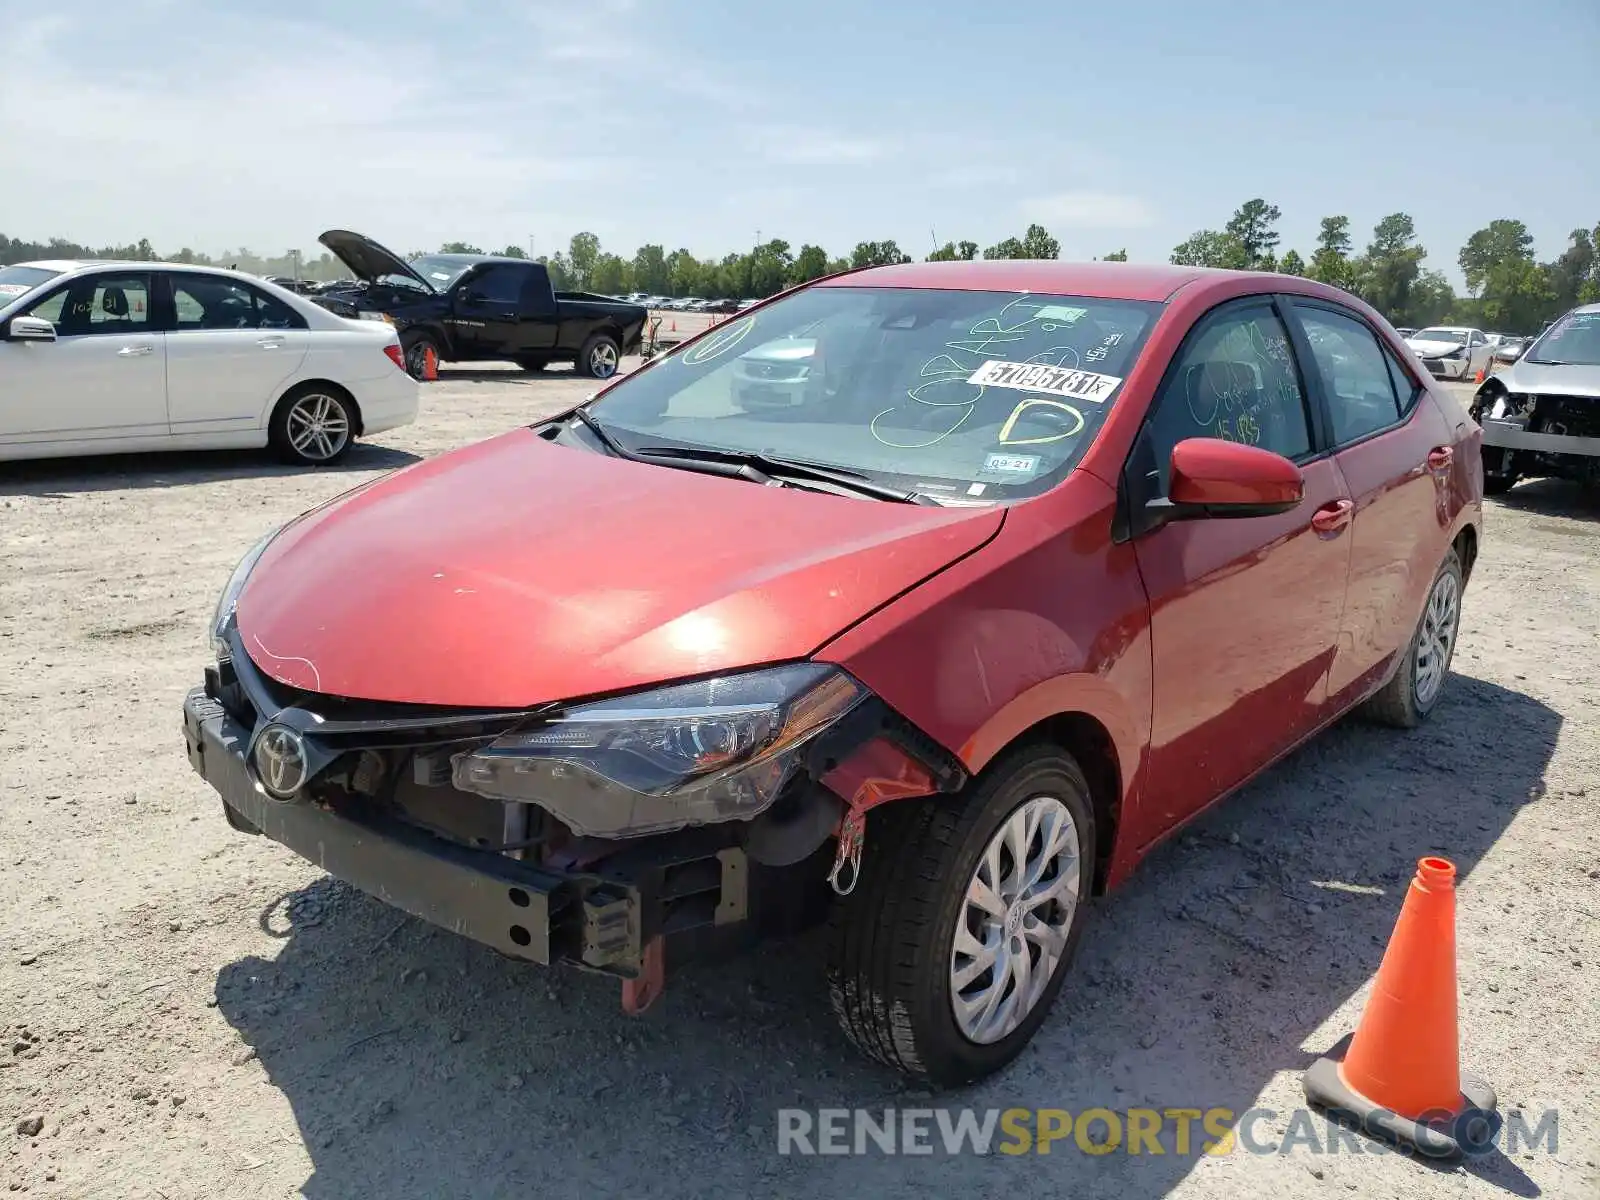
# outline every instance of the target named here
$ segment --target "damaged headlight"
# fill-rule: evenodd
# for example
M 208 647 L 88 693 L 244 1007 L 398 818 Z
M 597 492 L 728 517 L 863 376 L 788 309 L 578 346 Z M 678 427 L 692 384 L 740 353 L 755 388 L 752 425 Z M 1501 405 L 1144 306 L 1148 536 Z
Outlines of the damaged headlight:
M 802 746 L 854 708 L 867 694 L 860 684 L 834 666 L 797 664 L 678 685 L 564 709 L 452 760 L 455 787 L 493 799 L 532 803 L 556 816 L 580 836 L 636 836 L 702 824 L 753 818 L 773 803 L 795 770 Z
M 218 663 L 228 662 L 231 656 L 226 639 L 228 626 L 232 619 L 242 590 L 256 564 L 271 542 L 281 531 L 281 527 L 272 531 L 255 543 L 233 570 L 218 600 L 211 624 L 211 637 L 215 656 Z

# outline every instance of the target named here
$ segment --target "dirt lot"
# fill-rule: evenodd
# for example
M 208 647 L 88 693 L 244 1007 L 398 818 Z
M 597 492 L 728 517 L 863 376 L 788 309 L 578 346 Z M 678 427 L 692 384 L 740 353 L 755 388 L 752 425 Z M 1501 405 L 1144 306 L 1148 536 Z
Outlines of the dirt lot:
M 815 943 L 675 980 L 657 1009 L 630 1020 L 605 980 L 518 966 L 352 892 L 271 843 L 233 833 L 183 755 L 178 711 L 206 656 L 204 625 L 236 558 L 268 528 L 375 474 L 525 422 L 582 394 L 582 381 L 454 370 L 426 392 L 423 421 L 359 449 L 338 472 L 285 471 L 255 456 L 101 460 L 0 466 L 0 842 L 5 918 L 0 938 L 0 1089 L 5 1185 L 34 1195 L 113 1198 L 526 1196 L 532 1194 L 1107 1197 L 1600 1195 L 1600 709 L 1600 503 L 1563 484 L 1531 482 L 1491 507 L 1447 701 L 1427 728 L 1409 736 L 1346 722 L 1158 852 L 1127 888 L 1101 905 L 1075 974 L 1037 1044 L 1010 1073 L 957 1100 L 976 1106 L 1275 1108 L 1286 1115 L 1256 1128 L 1267 1143 L 1299 1102 L 1299 1071 L 1354 1023 L 1417 856 L 1446 852 L 1463 870 L 1459 919 L 1463 1061 L 1499 1086 L 1503 1111 L 1559 1109 L 1559 1148 L 1439 1170 L 1387 1155 L 1085 1155 L 1061 1144 L 1050 1157 L 802 1158 L 777 1155 L 777 1109 L 931 1104 L 849 1054 L 828 1018 Z M 44 1123 L 32 1137 L 14 1128 L 32 1115 Z

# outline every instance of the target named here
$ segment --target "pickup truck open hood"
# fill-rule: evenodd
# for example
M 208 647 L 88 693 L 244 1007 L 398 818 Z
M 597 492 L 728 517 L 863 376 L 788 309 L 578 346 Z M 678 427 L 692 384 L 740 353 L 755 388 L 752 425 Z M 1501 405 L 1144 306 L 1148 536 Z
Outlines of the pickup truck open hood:
M 289 525 L 262 555 L 240 597 L 236 615 L 243 647 L 260 669 L 287 686 L 348 698 L 476 708 L 516 708 L 637 688 L 680 678 L 806 657 L 852 623 L 982 545 L 1002 526 L 1002 510 L 905 505 L 773 487 L 625 460 L 550 444 L 527 430 L 519 430 L 394 473 Z
M 348 266 L 358 279 L 371 283 L 386 275 L 399 275 L 411 278 L 430 294 L 438 290 L 410 267 L 408 263 L 393 252 L 363 235 L 345 230 L 328 230 L 319 236 L 318 241 Z

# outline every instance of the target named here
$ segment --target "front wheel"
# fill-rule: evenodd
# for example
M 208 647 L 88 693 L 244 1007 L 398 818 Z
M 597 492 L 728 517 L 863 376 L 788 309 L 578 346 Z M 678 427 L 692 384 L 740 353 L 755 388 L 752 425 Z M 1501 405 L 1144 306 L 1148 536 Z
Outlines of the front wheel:
M 1073 758 L 1054 746 L 1038 744 L 1015 749 L 954 798 L 900 801 L 876 811 L 868 825 L 860 882 L 832 913 L 828 979 L 832 1009 L 849 1040 L 865 1055 L 934 1087 L 953 1087 L 979 1080 L 1005 1067 L 1024 1049 L 1048 1014 L 1082 934 L 1095 863 L 1095 821 L 1087 781 Z
M 608 335 L 598 333 L 587 340 L 580 351 L 576 364 L 579 372 L 588 377 L 598 379 L 608 379 L 616 373 L 620 362 L 620 348 L 616 340 Z
M 1392 679 L 1364 705 L 1367 715 L 1379 722 L 1401 728 L 1416 728 L 1430 714 L 1441 696 L 1453 656 L 1459 625 L 1463 578 L 1462 564 L 1454 549 L 1449 550 L 1431 586 L 1423 614 Z

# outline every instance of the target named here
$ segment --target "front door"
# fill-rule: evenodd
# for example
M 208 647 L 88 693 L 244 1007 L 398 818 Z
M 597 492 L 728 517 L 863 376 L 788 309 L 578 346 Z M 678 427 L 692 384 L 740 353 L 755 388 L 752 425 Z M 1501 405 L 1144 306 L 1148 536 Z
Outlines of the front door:
M 478 360 L 512 360 L 520 354 L 518 333 L 522 284 L 528 269 L 516 264 L 495 264 L 477 271 L 455 289 L 453 337 L 463 357 Z
M 166 306 L 166 291 L 170 286 L 167 344 L 169 414 L 175 438 L 265 428 L 272 407 L 300 366 L 309 348 L 305 320 L 280 301 L 238 279 L 195 272 L 175 272 L 159 277 L 157 297 Z
M 153 330 L 150 273 L 118 271 L 82 275 L 41 296 L 21 314 L 51 321 L 58 334 L 55 342 L 0 342 L 0 445 L 64 442 L 84 442 L 83 452 L 115 451 L 123 441 L 167 437 L 168 429 L 164 344 Z
M 1209 804 L 1317 727 L 1325 711 L 1327 673 L 1340 626 L 1350 549 L 1346 528 L 1352 506 L 1338 469 L 1316 443 L 1301 375 L 1279 311 L 1269 298 L 1258 297 L 1223 305 L 1206 316 L 1189 335 L 1162 385 L 1129 463 L 1128 494 L 1135 514 L 1150 499 L 1166 496 L 1170 450 L 1184 438 L 1209 437 L 1262 446 L 1300 463 L 1305 479 L 1305 497 L 1294 511 L 1274 516 L 1176 521 L 1136 536 L 1133 545 L 1150 604 L 1154 687 L 1148 801 L 1162 832 Z
M 1370 327 L 1355 312 L 1327 303 L 1296 299 L 1290 309 L 1303 330 L 1330 420 L 1335 460 L 1355 502 L 1351 534 L 1351 566 L 1339 647 L 1330 671 L 1329 690 L 1333 703 L 1342 707 L 1381 681 L 1397 650 L 1408 645 L 1449 539 L 1448 487 L 1455 435 L 1398 355 L 1384 349 Z

